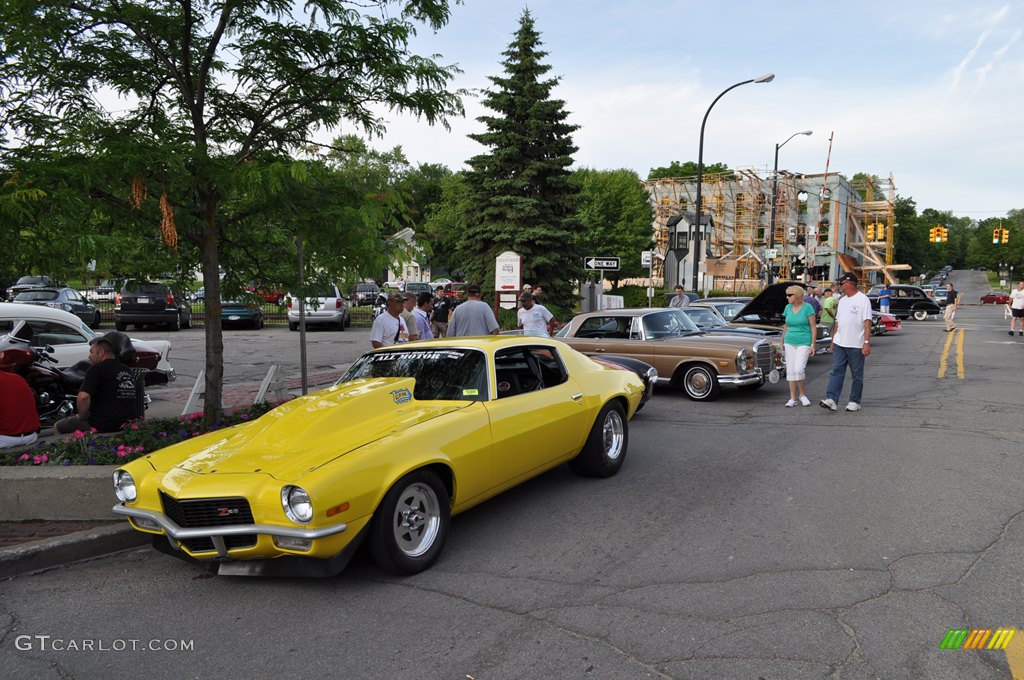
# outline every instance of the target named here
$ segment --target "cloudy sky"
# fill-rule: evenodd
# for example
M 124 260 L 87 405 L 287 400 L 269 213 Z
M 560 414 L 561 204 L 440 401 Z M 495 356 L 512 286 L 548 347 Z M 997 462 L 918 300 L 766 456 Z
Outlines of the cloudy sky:
M 859 171 L 894 177 L 898 195 L 915 199 L 919 211 L 929 207 L 980 220 L 1023 208 L 1024 108 L 1024 5 L 986 0 L 868 0 L 856 3 L 658 0 L 530 0 L 528 7 L 541 34 L 552 74 L 562 80 L 554 95 L 564 100 L 572 122 L 582 127 L 575 135 L 577 165 L 606 169 L 628 167 L 643 176 L 653 167 L 697 159 L 701 118 L 715 97 L 731 84 L 773 72 L 772 83 L 746 85 L 729 92 L 715 106 L 708 119 L 704 148 L 704 163 L 723 162 L 733 168 L 753 167 L 766 174 L 771 171 L 775 146 L 795 132 L 811 129 L 813 136 L 793 138 L 780 152 L 780 169 L 809 173 L 824 172 L 830 134 L 834 134 L 830 171 L 850 176 Z M 423 30 L 413 46 L 421 54 L 437 53 L 464 71 L 455 86 L 472 89 L 488 88 L 527 4 L 510 0 L 467 0 L 453 7 L 451 23 L 436 34 Z M 466 99 L 467 118 L 453 121 L 451 132 L 391 115 L 388 136 L 372 143 L 379 148 L 401 145 L 412 162 L 439 162 L 458 170 L 466 159 L 484 149 L 465 135 L 484 130 L 475 118 L 488 112 L 474 99 Z

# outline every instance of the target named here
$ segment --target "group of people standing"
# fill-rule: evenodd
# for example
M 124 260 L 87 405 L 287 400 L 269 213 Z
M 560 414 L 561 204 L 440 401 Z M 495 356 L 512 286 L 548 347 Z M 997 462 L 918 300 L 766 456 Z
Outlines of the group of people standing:
M 472 337 L 498 334 L 500 329 L 492 307 L 482 301 L 482 290 L 479 284 L 472 283 L 466 286 L 466 300 L 458 303 L 440 293 L 436 299 L 428 291 L 418 294 L 395 292 L 388 295 L 385 311 L 374 320 L 370 337 L 371 346 L 375 349 L 402 343 L 441 337 Z M 539 302 L 540 286 L 535 289 L 527 284 L 518 299 L 517 326 L 527 335 L 549 336 L 549 328 L 556 322 L 552 313 Z
M 784 310 L 785 322 L 783 339 L 790 396 L 787 407 L 810 406 L 811 402 L 805 393 L 806 367 L 809 359 L 815 352 L 819 320 L 823 325 L 832 326 L 832 341 L 828 350 L 834 356 L 825 397 L 818 404 L 831 411 L 836 411 L 847 371 L 851 374 L 852 384 L 846 411 L 860 411 L 863 386 L 864 359 L 870 354 L 871 308 L 869 298 L 857 288 L 858 280 L 854 274 L 846 273 L 839 278 L 838 283 L 843 296 L 837 300 L 832 289 L 811 288 L 811 295 L 807 295 L 803 286 L 792 285 L 786 289 L 787 304 Z

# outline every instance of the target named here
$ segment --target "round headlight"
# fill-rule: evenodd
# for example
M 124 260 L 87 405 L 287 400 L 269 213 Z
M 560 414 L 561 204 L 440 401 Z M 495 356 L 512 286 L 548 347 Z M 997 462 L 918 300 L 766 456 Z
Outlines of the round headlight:
M 740 371 L 745 371 L 753 368 L 753 362 L 747 349 L 745 348 L 738 352 L 736 360 L 737 366 Z
M 313 508 L 311 500 L 307 492 L 300 487 L 294 486 L 285 486 L 281 492 L 281 499 L 283 508 L 287 516 L 293 521 L 299 523 L 307 523 L 313 518 Z
M 113 474 L 113 482 L 115 494 L 120 501 L 125 502 L 132 502 L 136 500 L 137 496 L 137 491 L 134 479 L 129 473 L 123 470 L 116 470 Z

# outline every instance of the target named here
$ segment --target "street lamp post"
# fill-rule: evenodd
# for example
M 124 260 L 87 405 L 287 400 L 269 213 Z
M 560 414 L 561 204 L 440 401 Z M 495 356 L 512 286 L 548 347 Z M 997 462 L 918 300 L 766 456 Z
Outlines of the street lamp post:
M 769 73 L 760 77 L 739 82 L 727 88 L 716 97 L 708 108 L 703 118 L 700 131 L 696 188 L 695 228 L 694 237 L 694 255 L 692 279 L 692 287 L 695 292 L 698 288 L 698 274 L 701 240 L 700 232 L 701 228 L 701 200 L 703 165 L 702 161 L 705 126 L 709 114 L 719 99 L 732 89 L 750 83 L 762 83 L 771 82 L 774 78 L 774 74 Z
M 768 245 L 769 250 L 774 249 L 774 239 L 776 220 L 777 188 L 778 166 L 779 149 L 796 136 L 801 135 L 810 136 L 814 131 L 808 130 L 799 132 L 793 134 L 783 142 L 775 145 L 774 167 L 773 174 L 772 199 Z M 767 285 L 773 284 L 773 276 L 771 260 L 768 260 Z

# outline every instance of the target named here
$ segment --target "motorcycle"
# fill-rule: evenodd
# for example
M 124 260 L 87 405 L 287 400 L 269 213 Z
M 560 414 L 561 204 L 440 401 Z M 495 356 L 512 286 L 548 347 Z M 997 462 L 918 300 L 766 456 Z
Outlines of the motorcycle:
M 387 302 L 388 294 L 384 292 L 380 292 L 372 306 L 372 318 L 375 319 L 385 312 Z
M 27 340 L 9 336 L 0 345 L 0 369 L 20 375 L 27 381 L 35 396 L 37 412 L 43 427 L 50 427 L 59 420 L 74 414 L 76 410 L 78 393 L 90 364 L 87 360 L 80 361 L 72 366 L 63 368 L 55 366 L 58 362 L 52 355 L 54 351 L 52 346 L 32 346 Z M 155 361 L 148 353 L 140 357 L 126 334 L 111 331 L 105 337 L 113 343 L 117 358 L 131 369 L 139 387 L 139 412 L 140 417 L 151 400 L 142 386 L 166 384 L 173 379 L 171 372 L 155 369 Z M 152 363 L 154 367 L 139 365 Z

